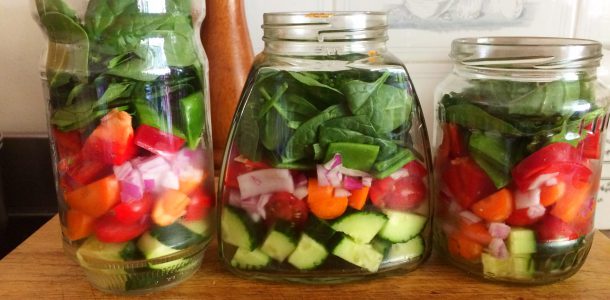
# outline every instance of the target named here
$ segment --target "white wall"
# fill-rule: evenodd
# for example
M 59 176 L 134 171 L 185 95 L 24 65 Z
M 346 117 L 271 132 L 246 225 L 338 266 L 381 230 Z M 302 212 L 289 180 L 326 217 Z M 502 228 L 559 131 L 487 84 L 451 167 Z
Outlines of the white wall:
M 458 37 L 470 36 L 515 35 L 580 37 L 600 40 L 606 45 L 604 66 L 600 74 L 609 78 L 610 62 L 610 1 L 606 0 L 374 0 L 317 0 L 297 1 L 275 0 L 244 0 L 255 53 L 262 49 L 262 16 L 263 12 L 333 10 L 388 10 L 395 21 L 389 32 L 390 37 L 389 44 L 391 51 L 405 61 L 412 77 L 423 107 L 429 128 L 433 128 L 433 90 L 452 67 L 448 55 L 451 40 Z M 46 110 L 38 73 L 40 54 L 44 45 L 44 37 L 31 16 L 29 1 L 19 0 L 1 0 L 0 6 L 0 131 L 7 133 L 44 133 L 46 129 Z M 608 199 L 599 202 L 597 223 L 599 227 L 610 228 L 610 218 L 601 218 L 610 212 L 610 167 L 605 167 L 600 199 Z M 403 16 L 406 7 L 423 18 L 425 22 L 405 24 L 409 19 Z M 610 159 L 610 142 L 607 142 L 606 158 Z M 443 13 L 443 5 L 450 8 Z

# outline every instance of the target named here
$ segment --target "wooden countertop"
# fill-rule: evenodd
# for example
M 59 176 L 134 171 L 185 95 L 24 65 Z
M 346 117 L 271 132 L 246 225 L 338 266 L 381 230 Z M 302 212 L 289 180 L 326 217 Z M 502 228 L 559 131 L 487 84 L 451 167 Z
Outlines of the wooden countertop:
M 549 298 L 570 299 L 610 299 L 610 239 L 598 232 L 595 236 L 593 246 L 584 267 L 574 276 L 562 282 L 544 286 L 512 286 L 483 282 L 447 265 L 434 255 L 421 267 L 412 273 L 338 285 L 309 285 L 276 283 L 243 279 L 233 275 L 221 265 L 217 257 L 216 243 L 212 243 L 208 250 L 202 268 L 189 280 L 174 288 L 156 293 L 152 297 L 156 299 L 309 299 L 374 299 L 435 298 L 446 299 L 450 298 L 519 299 Z M 59 220 L 56 216 L 0 262 L 0 299 L 88 299 L 121 298 L 103 293 L 90 286 L 79 266 L 64 255 L 61 245 Z M 151 298 L 151 295 L 130 298 Z

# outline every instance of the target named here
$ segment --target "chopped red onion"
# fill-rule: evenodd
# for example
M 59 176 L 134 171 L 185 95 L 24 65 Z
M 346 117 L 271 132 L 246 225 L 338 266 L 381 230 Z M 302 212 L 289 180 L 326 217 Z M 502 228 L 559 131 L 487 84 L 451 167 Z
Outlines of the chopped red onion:
M 180 186 L 179 178 L 174 172 L 168 171 L 162 177 L 159 183 L 159 186 L 164 188 L 167 189 L 173 189 L 177 190 L 181 187 Z
M 482 219 L 473 213 L 467 210 L 464 210 L 459 213 L 463 220 L 469 224 L 471 224 L 478 223 L 482 221 Z
M 308 196 L 308 189 L 307 185 L 300 185 L 296 187 L 294 192 L 293 195 L 297 198 L 301 200 Z
M 161 183 L 166 173 L 171 172 L 171 166 L 163 157 L 159 156 L 153 156 L 144 158 L 142 157 L 134 159 L 131 161 L 134 167 L 139 171 L 142 176 L 142 178 L 145 182 L 148 180 L 152 180 L 154 183 L 151 188 L 149 182 L 146 186 L 148 191 L 153 191 L 158 190 Z
M 331 170 L 338 166 L 342 164 L 342 159 L 340 154 L 335 154 L 333 158 L 324 164 L 324 168 L 328 170 Z
M 506 225 L 507 224 L 496 222 L 494 222 L 489 224 L 489 226 L 488 230 L 490 234 L 493 238 L 506 239 L 510 233 L 511 229 L 510 226 Z
M 543 216 L 545 213 L 546 212 L 546 208 L 542 205 L 538 204 L 539 205 L 530 206 L 527 210 L 527 216 L 531 219 L 536 219 Z
M 363 186 L 362 182 L 356 178 L 349 176 L 345 176 L 343 182 L 343 187 L 348 190 L 354 190 L 361 189 Z
M 120 193 L 121 201 L 124 202 L 129 202 L 139 200 L 143 197 L 143 185 L 138 185 L 128 181 L 119 181 L 120 189 Z
M 448 208 L 448 212 L 452 215 L 454 215 L 463 211 L 463 208 L 455 201 L 450 200 L 450 203 Z
M 409 173 L 407 169 L 401 168 L 390 175 L 391 178 L 395 180 L 405 177 L 408 177 L 409 175 Z
M 336 187 L 341 187 L 342 185 L 343 174 L 339 173 L 337 169 L 333 169 L 328 172 L 326 176 L 331 186 Z
M 293 176 L 294 185 L 296 186 L 303 185 L 307 185 L 308 181 L 307 177 L 302 173 L 299 172 L 294 175 Z
M 238 189 L 230 189 L 229 192 L 228 204 L 235 207 L 241 207 L 241 196 Z
M 122 202 L 129 202 L 143 198 L 144 189 L 144 185 L 141 174 L 134 168 L 130 162 L 126 162 L 123 164 L 118 166 L 114 166 L 113 169 L 115 175 L 119 182 L 120 188 L 120 197 Z
M 330 186 L 330 183 L 327 177 L 328 170 L 325 169 L 323 165 L 317 165 L 316 167 L 318 183 L 319 186 Z
M 543 184 L 552 179 L 557 177 L 559 174 L 559 172 L 554 172 L 556 173 L 551 173 L 539 175 L 530 185 L 528 189 L 529 190 L 537 189 L 541 187 Z
M 351 194 L 348 190 L 341 188 L 335 188 L 333 194 L 334 197 L 347 197 L 351 195 Z
M 492 239 L 489 245 L 489 250 L 491 255 L 497 258 L 504 259 L 508 258 L 509 254 L 506 246 L 503 240 L 498 238 L 492 238 Z
M 537 189 L 529 190 L 524 192 L 518 191 L 515 192 L 515 205 L 516 209 L 526 208 L 528 207 L 535 206 L 540 204 L 540 193 L 541 193 L 540 189 L 536 188 Z
M 122 164 L 123 165 L 114 166 L 113 169 L 115 176 L 119 181 L 124 179 L 134 170 L 132 164 L 128 161 Z
M 266 218 L 265 206 L 268 202 L 272 194 L 264 194 L 255 197 L 251 197 L 246 199 L 241 199 L 241 206 L 250 216 L 255 222 L 259 221 L 261 218 L 264 219 Z
M 371 176 L 365 176 L 367 177 L 362 177 L 362 185 L 364 186 L 371 187 L 373 179 Z
M 145 179 L 144 181 L 143 179 L 144 185 L 145 190 L 149 191 L 154 189 L 155 183 L 154 179 Z
M 237 178 L 242 199 L 245 199 L 263 194 L 268 194 L 282 191 L 292 193 L 294 192 L 294 183 L 291 175 L 289 169 L 262 169 L 239 175 Z
M 340 173 L 348 176 L 361 177 L 370 177 L 371 175 L 369 173 L 362 171 L 354 169 L 347 168 L 342 165 L 338 165 L 340 166 L 335 167 L 338 171 Z

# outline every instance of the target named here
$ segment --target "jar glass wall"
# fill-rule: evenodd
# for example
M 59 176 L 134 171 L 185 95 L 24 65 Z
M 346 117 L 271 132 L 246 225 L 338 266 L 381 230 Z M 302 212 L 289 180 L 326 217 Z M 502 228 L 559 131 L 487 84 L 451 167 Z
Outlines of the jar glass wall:
M 233 121 L 219 184 L 219 243 L 222 260 L 234 272 L 245 277 L 308 282 L 332 282 L 352 280 L 399 269 L 414 269 L 428 256 L 430 249 L 429 207 L 431 162 L 427 137 L 420 106 L 410 78 L 403 64 L 386 50 L 386 15 L 381 13 L 274 13 L 264 15 L 265 50 L 256 57 Z
M 596 83 L 596 71 L 601 55 L 599 43 L 587 40 L 548 38 L 497 38 L 459 39 L 453 42 L 451 55 L 455 63 L 453 72 L 437 87 L 436 98 L 438 102 L 435 157 L 435 174 L 438 185 L 435 214 L 435 240 L 441 255 L 464 270 L 491 280 L 525 283 L 546 283 L 564 279 L 575 273 L 583 264 L 592 242 L 594 212 L 599 184 L 604 131 L 608 122 L 608 90 Z
M 197 270 L 211 234 L 210 208 L 213 197 L 213 168 L 210 145 L 206 62 L 198 34 L 204 11 L 201 1 L 148 0 L 88 1 L 37 0 L 33 3 L 37 20 L 46 34 L 49 43 L 42 61 L 41 75 L 48 104 L 49 125 L 64 244 L 67 254 L 82 266 L 92 284 L 102 290 L 115 293 L 147 292 L 179 283 Z

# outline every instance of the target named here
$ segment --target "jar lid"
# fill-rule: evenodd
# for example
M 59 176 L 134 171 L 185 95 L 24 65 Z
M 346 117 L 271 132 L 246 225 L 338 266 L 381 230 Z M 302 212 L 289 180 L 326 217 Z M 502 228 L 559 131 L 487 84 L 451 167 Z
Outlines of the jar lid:
M 387 14 L 383 12 L 285 12 L 281 13 L 265 13 L 263 17 L 264 23 L 262 26 L 264 33 L 263 40 L 282 41 L 303 41 L 326 42 L 361 41 L 385 41 L 388 39 L 387 34 Z
M 452 41 L 451 58 L 462 65 L 490 68 L 519 69 L 572 69 L 598 67 L 602 56 L 600 42 L 584 39 L 541 37 L 482 37 L 478 38 L 463 38 Z

